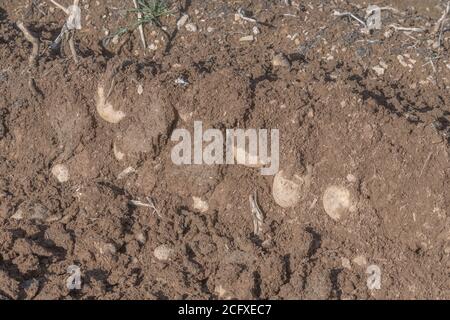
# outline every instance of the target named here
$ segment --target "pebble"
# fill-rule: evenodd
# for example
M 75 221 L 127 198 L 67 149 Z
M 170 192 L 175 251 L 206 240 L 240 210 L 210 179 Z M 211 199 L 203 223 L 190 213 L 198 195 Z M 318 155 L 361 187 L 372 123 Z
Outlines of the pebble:
M 385 71 L 385 69 L 379 66 L 376 66 L 371 69 L 374 70 L 377 75 L 380 76 L 384 75 Z
M 411 70 L 413 67 L 416 62 L 415 60 L 410 58 L 409 55 L 398 55 L 397 58 L 400 64 L 404 67 L 409 67 Z M 407 63 L 406 59 L 410 60 Z
M 58 164 L 53 167 L 51 171 L 52 173 L 60 183 L 64 183 L 69 181 L 70 177 L 69 171 L 66 165 L 60 164 Z
M 175 84 L 182 85 L 180 86 L 185 86 L 189 85 L 189 82 L 182 76 L 181 76 L 175 80 Z
M 136 235 L 136 239 L 139 243 L 143 245 L 144 244 L 145 244 L 147 239 L 146 238 L 145 234 L 141 232 L 137 234 Z
M 177 27 L 179 31 L 186 23 L 189 19 L 189 16 L 187 14 L 183 14 L 183 15 L 177 22 Z
M 139 84 L 137 88 L 137 91 L 138 95 L 142 95 L 144 91 L 142 84 Z
M 207 202 L 198 197 L 193 197 L 193 205 L 194 209 L 202 213 L 204 213 L 208 211 L 209 210 L 209 206 Z
M 291 64 L 287 57 L 282 53 L 279 53 L 274 56 L 272 60 L 272 65 L 276 67 L 281 67 L 290 68 L 291 66 Z
M 185 27 L 187 31 L 192 32 L 197 32 L 198 29 L 196 25 L 192 23 L 187 23 Z
M 255 40 L 253 39 L 255 39 L 253 35 L 248 35 L 250 36 L 245 36 L 240 38 L 239 41 L 242 42 L 251 42 Z
M 103 254 L 111 255 L 115 255 L 117 251 L 115 245 L 111 243 L 105 243 L 97 245 L 98 251 L 99 249 L 100 254 L 105 255 Z
M 174 252 L 174 251 L 170 246 L 166 245 L 161 245 L 154 249 L 154 255 L 158 260 L 162 261 L 166 261 L 170 259 Z

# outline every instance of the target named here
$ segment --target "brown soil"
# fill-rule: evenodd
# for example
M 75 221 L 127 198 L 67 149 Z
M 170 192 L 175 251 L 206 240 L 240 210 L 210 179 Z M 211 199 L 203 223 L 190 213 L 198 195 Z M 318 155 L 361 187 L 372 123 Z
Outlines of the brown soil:
M 364 17 L 367 1 L 294 1 L 290 8 L 281 1 L 181 1 L 172 3 L 173 15 L 162 19 L 165 33 L 157 27 L 145 26 L 146 39 L 158 49 L 143 51 L 137 31 L 120 49 L 117 43 L 102 44 L 107 29 L 111 34 L 134 17 L 125 13 L 131 1 L 81 1 L 83 29 L 75 35 L 81 63 L 47 49 L 62 28 L 65 13 L 51 8 L 46 1 L 4 0 L 0 1 L 0 299 L 204 299 L 227 298 L 250 299 L 450 299 L 450 168 L 449 164 L 450 108 L 450 40 L 445 38 L 440 48 L 433 49 L 431 29 L 442 14 L 444 1 L 372 1 L 379 5 L 397 7 L 403 14 L 383 12 L 384 29 L 365 35 L 356 21 L 332 16 L 334 10 L 354 12 Z M 240 166 L 177 166 L 172 163 L 170 134 L 176 127 L 192 130 L 193 122 L 202 120 L 204 127 L 280 129 L 280 167 L 310 168 L 311 183 L 303 200 L 293 208 L 283 209 L 275 203 L 272 194 L 273 176 L 261 176 L 259 169 Z M 326 189 L 333 184 L 348 188 L 356 207 L 336 222 L 325 213 L 321 199 Z M 108 102 L 127 115 L 118 125 L 104 121 L 96 110 L 99 84 L 109 93 Z M 15 24 L 21 19 L 42 41 L 37 67 L 27 67 L 31 46 Z M 261 236 L 254 235 L 249 196 L 257 191 L 259 206 L 266 216 Z M 251 43 L 238 40 L 251 33 L 255 24 L 234 18 L 239 7 L 247 8 L 258 21 L 259 33 Z M 69 265 L 81 267 L 82 290 L 69 291 L 66 286 Z M 366 269 L 370 265 L 378 265 L 382 272 L 380 290 L 368 290 Z M 425 32 L 408 34 L 401 31 L 386 33 L 389 23 L 429 29 Z M 51 172 L 58 163 L 67 166 L 71 179 L 61 184 Z M 197 32 L 175 27 L 183 11 L 198 28 Z M 273 67 L 272 57 L 283 52 L 290 61 L 291 67 Z M 172 250 L 168 261 L 159 261 L 153 253 L 161 244 Z M 144 202 L 150 196 L 157 210 L 130 204 L 134 199 Z M 208 202 L 209 208 L 204 213 L 193 207 L 196 197 Z M 131 166 L 136 170 L 118 179 L 119 174 Z M 190 83 L 183 86 L 174 81 L 180 77 Z M 384 75 L 372 68 L 384 64 Z

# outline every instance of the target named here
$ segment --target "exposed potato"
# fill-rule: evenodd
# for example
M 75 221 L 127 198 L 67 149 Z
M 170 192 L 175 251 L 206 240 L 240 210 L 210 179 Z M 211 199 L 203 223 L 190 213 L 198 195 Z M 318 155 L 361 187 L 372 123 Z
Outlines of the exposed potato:
M 339 220 L 345 216 L 351 208 L 352 204 L 351 193 L 347 188 L 340 186 L 332 185 L 327 188 L 323 196 L 323 205 L 326 212 L 333 220 Z
M 117 124 L 121 121 L 126 117 L 125 113 L 119 110 L 115 110 L 113 106 L 108 102 L 107 101 L 105 96 L 104 87 L 100 85 L 98 87 L 97 96 L 98 94 L 96 108 L 97 106 L 97 111 L 101 118 L 110 123 Z
M 277 173 L 274 179 L 273 186 L 273 191 L 272 189 L 274 199 L 277 204 L 284 208 L 294 207 L 305 195 L 308 191 L 310 183 L 310 175 L 302 176 L 295 174 L 290 175 L 286 171 L 282 170 Z

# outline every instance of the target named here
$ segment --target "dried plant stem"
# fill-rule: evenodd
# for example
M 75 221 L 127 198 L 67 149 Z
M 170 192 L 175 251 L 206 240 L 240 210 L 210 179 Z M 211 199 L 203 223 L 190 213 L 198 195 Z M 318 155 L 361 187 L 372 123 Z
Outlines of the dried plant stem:
M 40 42 L 39 39 L 32 35 L 30 32 L 21 21 L 18 21 L 17 24 L 18 28 L 22 31 L 25 37 L 32 45 L 33 46 L 32 51 L 29 58 L 29 65 L 31 66 L 36 65 L 39 53 Z
M 394 24 L 392 24 L 388 26 L 396 31 L 400 31 L 417 32 L 424 32 L 425 30 L 426 29 L 414 27 L 404 27 L 398 26 Z
M 366 26 L 366 23 L 364 21 L 357 17 L 353 14 L 349 12 L 344 12 L 342 13 L 338 11 L 334 11 L 333 15 L 336 16 L 342 17 L 343 16 L 347 16 L 352 18 L 364 26 Z
M 70 50 L 72 54 L 73 58 L 75 62 L 76 63 L 80 62 L 79 61 L 75 46 L 74 40 L 74 36 L 75 32 L 72 30 L 70 31 L 69 31 L 67 36 Z
M 448 2 L 446 7 L 441 17 L 437 22 L 433 30 L 433 33 L 436 34 L 440 32 L 441 32 L 442 29 L 447 16 L 449 14 L 450 8 L 450 2 Z
M 50 0 L 50 2 L 58 8 L 65 12 L 68 16 L 69 12 L 68 9 L 64 7 L 64 6 L 60 4 L 56 1 L 54 0 Z
M 146 41 L 144 33 L 143 24 L 141 24 L 143 23 L 139 24 L 138 29 L 140 34 L 141 40 L 143 47 L 144 51 L 147 48 Z M 139 9 L 138 4 L 136 0 L 133 0 L 133 3 L 135 7 L 135 9 Z M 138 11 L 137 14 L 139 22 L 142 18 L 142 13 Z

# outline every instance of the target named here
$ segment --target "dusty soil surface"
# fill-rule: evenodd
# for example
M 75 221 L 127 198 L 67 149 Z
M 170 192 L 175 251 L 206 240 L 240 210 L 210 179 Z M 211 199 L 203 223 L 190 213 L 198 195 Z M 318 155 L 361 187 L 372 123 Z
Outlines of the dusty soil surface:
M 161 19 L 162 28 L 146 24 L 144 32 L 149 48 L 143 50 L 138 32 L 117 38 L 107 36 L 131 22 L 136 14 L 127 12 L 133 1 L 111 0 L 81 0 L 82 29 L 75 34 L 79 63 L 74 62 L 69 50 L 64 54 L 48 50 L 65 21 L 65 13 L 51 6 L 48 1 L 0 0 L 0 299 L 217 299 L 450 299 L 450 201 L 449 188 L 450 87 L 449 33 L 444 33 L 438 46 L 433 29 L 445 8 L 444 1 L 373 1 L 377 5 L 395 7 L 398 11 L 382 10 L 383 28 L 366 34 L 357 20 L 333 15 L 334 10 L 351 12 L 362 18 L 369 3 L 362 1 L 293 1 L 290 7 L 283 1 L 171 1 L 172 14 Z M 205 128 L 264 128 L 280 130 L 280 168 L 286 172 L 296 170 L 310 179 L 298 203 L 286 209 L 278 205 L 273 198 L 273 176 L 261 176 L 259 169 L 242 166 L 175 166 L 170 157 L 174 143 L 169 140 L 174 128 L 192 129 L 194 121 L 202 121 Z M 333 217 L 324 210 L 323 197 L 330 185 L 345 188 L 352 206 Z M 27 65 L 32 48 L 16 24 L 21 20 L 42 42 L 36 66 Z M 254 234 L 249 197 L 255 193 L 265 218 L 260 235 Z M 81 268 L 81 290 L 69 290 L 66 285 L 70 265 Z M 375 264 L 381 272 L 381 287 L 369 289 L 367 269 Z M 99 103 L 112 106 L 117 113 L 112 122 L 105 121 L 96 109 Z M 388 25 L 423 28 L 423 32 L 395 30 Z M 238 9 L 243 7 L 255 22 L 236 17 Z M 282 52 L 286 66 L 273 66 L 273 58 Z M 190 16 L 185 25 L 177 29 L 177 22 L 184 13 Z M 244 36 L 254 36 L 253 41 L 241 41 Z M 61 182 L 53 174 L 59 169 Z

